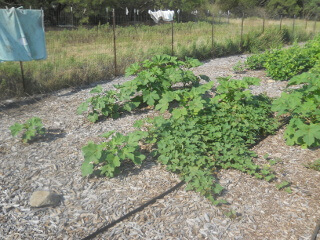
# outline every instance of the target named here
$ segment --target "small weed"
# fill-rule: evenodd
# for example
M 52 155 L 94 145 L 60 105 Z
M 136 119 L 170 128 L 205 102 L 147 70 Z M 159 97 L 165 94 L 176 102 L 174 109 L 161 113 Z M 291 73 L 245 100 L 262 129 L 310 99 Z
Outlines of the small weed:
M 233 219 L 237 218 L 237 212 L 234 210 L 232 209 L 224 213 L 225 216 L 231 219 Z
M 236 73 L 244 73 L 246 68 L 244 63 L 242 61 L 238 61 L 233 67 L 233 71 Z
M 29 119 L 24 123 L 23 124 L 15 123 L 14 125 L 10 126 L 10 129 L 12 136 L 16 136 L 21 132 L 23 132 L 22 137 L 21 137 L 23 142 L 26 143 L 36 136 L 37 135 L 41 135 L 45 133 L 45 129 L 43 126 L 42 121 L 40 118 L 36 117 L 33 117 Z
M 264 155 L 263 154 L 263 158 L 266 160 L 268 160 L 270 155 L 267 153 Z
M 291 186 L 291 182 L 285 181 L 280 182 L 282 183 L 276 184 L 276 188 L 279 190 L 283 190 L 287 192 L 288 193 L 292 193 L 291 187 L 289 186 Z
M 306 165 L 305 166 L 310 169 L 317 170 L 315 171 L 320 171 L 320 159 L 318 159 L 313 162 Z
M 283 161 L 279 158 L 274 158 L 270 157 L 270 156 L 267 152 L 264 156 L 263 154 L 263 158 L 269 162 L 267 163 L 271 166 L 272 166 L 280 162 L 281 162 Z

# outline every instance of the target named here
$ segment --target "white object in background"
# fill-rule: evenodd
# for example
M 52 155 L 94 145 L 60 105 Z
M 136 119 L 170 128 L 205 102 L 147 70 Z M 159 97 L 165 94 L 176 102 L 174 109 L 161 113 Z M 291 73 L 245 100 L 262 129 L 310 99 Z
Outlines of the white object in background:
M 129 13 L 129 11 L 127 7 L 126 8 L 126 15 L 130 14 Z
M 198 14 L 198 11 L 196 10 L 194 11 L 192 11 L 191 14 L 196 15 Z
M 147 12 L 149 13 L 151 18 L 157 23 L 162 19 L 162 20 L 167 21 L 173 21 L 174 13 L 174 11 L 169 11 L 171 10 L 165 11 L 159 10 L 155 12 L 153 12 L 150 10 Z

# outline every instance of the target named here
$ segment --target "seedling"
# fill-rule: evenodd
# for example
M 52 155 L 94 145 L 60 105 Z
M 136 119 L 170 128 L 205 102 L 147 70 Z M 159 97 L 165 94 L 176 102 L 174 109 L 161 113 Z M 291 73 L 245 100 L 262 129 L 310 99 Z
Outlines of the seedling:
M 36 136 L 39 135 L 41 135 L 45 133 L 45 129 L 43 126 L 42 121 L 40 118 L 36 117 L 33 117 L 29 119 L 24 123 L 23 124 L 15 123 L 14 125 L 10 126 L 10 130 L 13 137 L 17 136 L 20 132 L 23 132 L 21 137 L 23 142 L 26 143 Z

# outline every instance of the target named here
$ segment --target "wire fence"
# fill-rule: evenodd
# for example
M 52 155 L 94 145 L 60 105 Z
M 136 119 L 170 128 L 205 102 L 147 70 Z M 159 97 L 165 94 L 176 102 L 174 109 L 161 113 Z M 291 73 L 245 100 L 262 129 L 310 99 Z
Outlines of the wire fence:
M 96 25 L 83 25 L 70 8 L 69 11 L 60 12 L 55 24 L 48 24 L 49 18 L 46 18 L 46 39 L 48 56 L 47 60 L 24 62 L 24 72 L 27 83 L 25 91 L 30 93 L 56 90 L 65 87 L 82 85 L 101 80 L 105 80 L 124 73 L 126 67 L 135 62 L 140 61 L 158 54 L 167 54 L 176 56 L 180 58 L 187 56 L 203 59 L 211 58 L 238 53 L 249 49 L 259 51 L 271 46 L 277 33 L 281 41 L 288 35 L 297 40 L 305 40 L 318 32 L 318 25 L 317 18 L 309 19 L 303 19 L 295 17 L 287 18 L 280 16 L 267 17 L 242 15 L 234 15 L 229 12 L 212 14 L 208 11 L 195 11 L 191 13 L 175 12 L 174 21 L 155 24 L 147 12 L 138 12 L 134 9 L 128 12 L 122 11 L 117 14 L 117 10 L 107 9 L 104 16 L 100 15 L 91 16 L 90 23 L 96 23 Z M 14 95 L 21 90 L 21 85 L 17 84 L 17 77 L 20 73 L 19 63 L 8 62 L 0 64 L 0 91 L 5 92 L 4 96 Z M 263 35 L 267 36 L 264 42 L 258 41 Z M 251 34 L 255 35 L 251 38 L 247 36 Z M 53 13 L 48 13 L 51 18 Z

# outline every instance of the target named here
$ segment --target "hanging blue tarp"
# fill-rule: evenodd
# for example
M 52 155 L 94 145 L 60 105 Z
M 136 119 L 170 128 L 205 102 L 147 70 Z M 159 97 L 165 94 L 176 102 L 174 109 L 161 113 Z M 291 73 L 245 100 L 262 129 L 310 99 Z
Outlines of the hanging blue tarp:
M 47 57 L 44 28 L 43 19 L 43 10 L 36 10 L 17 8 L 11 8 L 9 9 L 0 9 L 0 61 L 26 61 L 46 59 Z

